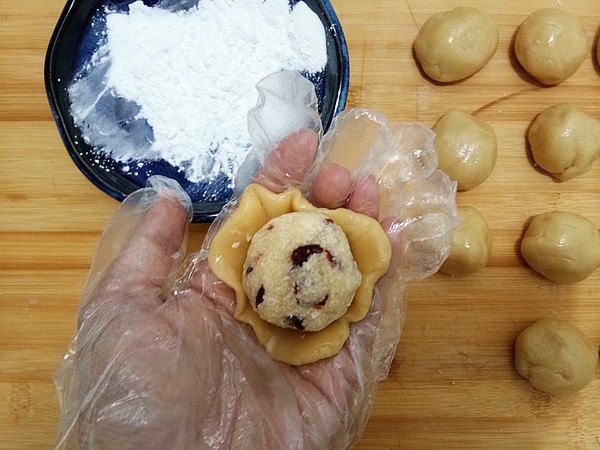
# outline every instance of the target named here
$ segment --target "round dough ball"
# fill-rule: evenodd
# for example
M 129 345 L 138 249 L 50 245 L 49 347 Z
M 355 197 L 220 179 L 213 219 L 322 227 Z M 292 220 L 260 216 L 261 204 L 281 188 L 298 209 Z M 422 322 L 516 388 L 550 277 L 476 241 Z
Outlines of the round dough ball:
M 536 322 L 521 332 L 515 343 L 515 362 L 517 371 L 536 388 L 553 395 L 563 395 L 577 392 L 591 382 L 594 377 L 598 363 L 598 348 L 593 346 L 578 328 L 566 322 L 555 319 L 543 319 Z
M 568 103 L 556 105 L 545 110 L 536 117 L 531 126 L 528 133 L 528 139 L 533 157 L 537 165 L 546 171 L 558 180 L 563 181 L 573 178 L 589 170 L 594 162 L 600 155 L 600 121 L 586 114 L 576 106 Z
M 463 79 L 472 75 L 481 69 L 493 57 L 498 45 L 498 26 L 493 20 L 475 8 L 469 7 L 458 7 L 452 10 L 436 14 L 430 17 L 421 28 L 414 43 L 415 54 L 425 73 L 434 80 L 441 82 L 451 82 Z
M 586 33 L 579 19 L 572 14 L 560 8 L 547 8 L 536 11 L 526 18 L 519 28 L 515 40 L 515 50 L 516 56 L 522 66 L 533 78 L 546 85 L 551 85 L 560 83 L 575 73 L 587 55 L 588 49 L 588 43 Z
M 548 279 L 560 284 L 569 284 L 583 280 L 591 275 L 600 265 L 600 233 L 594 224 L 586 218 L 580 215 L 564 211 L 554 211 L 538 215 L 533 217 L 525 233 L 520 246 L 523 258 L 531 268 Z
M 493 240 L 491 230 L 484 217 L 476 208 L 468 206 L 457 207 L 460 221 L 453 235 L 450 254 L 441 267 L 440 271 L 449 275 L 456 276 L 463 276 L 471 274 L 484 268 L 488 263 L 492 248 Z
M 448 111 L 433 127 L 435 134 L 434 146 L 438 155 L 438 167 L 443 171 L 453 180 L 457 181 L 457 189 L 462 191 L 472 189 L 486 180 L 491 173 L 495 165 L 497 157 L 497 142 L 495 133 L 491 126 L 482 120 L 461 111 L 453 109 Z
M 294 212 L 275 217 L 254 234 L 248 250 L 243 273 L 243 285 L 251 305 L 262 319 L 277 326 L 307 331 L 319 331 L 342 316 L 351 304 L 362 277 L 352 254 L 348 240 L 344 232 L 333 220 L 318 212 Z

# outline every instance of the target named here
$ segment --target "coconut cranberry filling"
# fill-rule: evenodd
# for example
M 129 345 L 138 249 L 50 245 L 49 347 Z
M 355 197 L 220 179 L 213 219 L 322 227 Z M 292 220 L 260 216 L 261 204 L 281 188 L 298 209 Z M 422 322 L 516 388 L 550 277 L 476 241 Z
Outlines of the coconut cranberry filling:
M 361 277 L 345 234 L 333 220 L 319 212 L 292 212 L 275 218 L 266 223 L 253 237 L 248 250 L 243 273 L 243 285 L 252 307 L 262 319 L 277 326 L 305 331 L 318 331 L 343 316 L 353 299 L 356 291 L 361 282 Z

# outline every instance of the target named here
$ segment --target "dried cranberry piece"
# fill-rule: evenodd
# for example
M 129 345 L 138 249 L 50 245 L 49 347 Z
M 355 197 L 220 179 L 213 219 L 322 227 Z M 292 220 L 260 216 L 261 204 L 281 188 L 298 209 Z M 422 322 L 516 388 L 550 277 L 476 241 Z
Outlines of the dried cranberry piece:
M 293 265 L 299 267 L 303 265 L 307 261 L 311 255 L 315 254 L 319 254 L 323 252 L 323 248 L 317 244 L 311 244 L 307 245 L 301 246 L 292 251 L 291 257 Z
M 316 244 L 309 244 L 307 245 L 301 246 L 292 251 L 291 258 L 294 267 L 300 267 L 314 254 L 319 254 L 325 252 L 327 259 L 333 266 L 337 265 L 333 255 L 329 250 L 323 249 L 320 245 Z
M 326 218 L 325 221 L 326 222 L 332 224 L 336 223 L 330 218 Z
M 257 293 L 256 297 L 256 301 L 255 303 L 257 308 L 264 300 L 264 298 L 265 290 L 264 285 L 261 285 Z
M 328 294 L 326 294 L 324 298 L 320 302 L 315 304 L 314 307 L 314 308 L 319 310 L 323 308 L 325 305 L 328 299 Z
M 336 265 L 336 263 L 332 254 L 329 250 L 325 250 L 328 261 L 334 266 Z
M 297 316 L 293 315 L 292 316 L 288 316 L 285 320 L 286 324 L 287 324 L 299 330 L 304 330 L 305 327 L 302 319 Z
M 274 227 L 275 226 L 271 224 L 267 226 L 266 230 L 272 230 Z

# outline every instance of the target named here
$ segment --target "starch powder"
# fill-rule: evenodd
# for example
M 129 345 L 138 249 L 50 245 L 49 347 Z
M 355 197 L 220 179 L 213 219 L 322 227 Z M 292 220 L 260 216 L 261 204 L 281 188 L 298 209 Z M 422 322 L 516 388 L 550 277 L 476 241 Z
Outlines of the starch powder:
M 135 162 L 131 167 L 140 167 L 139 161 L 162 159 L 181 170 L 189 181 L 211 180 L 224 174 L 231 180 L 251 147 L 247 127 L 247 113 L 257 102 L 256 83 L 269 74 L 284 69 L 318 74 L 324 69 L 327 59 L 325 31 L 317 15 L 303 2 L 299 2 L 291 9 L 287 0 L 202 0 L 191 9 L 176 12 L 144 5 L 142 1 L 132 2 L 127 13 L 107 11 L 105 40 L 69 88 L 72 115 L 86 142 L 118 162 Z

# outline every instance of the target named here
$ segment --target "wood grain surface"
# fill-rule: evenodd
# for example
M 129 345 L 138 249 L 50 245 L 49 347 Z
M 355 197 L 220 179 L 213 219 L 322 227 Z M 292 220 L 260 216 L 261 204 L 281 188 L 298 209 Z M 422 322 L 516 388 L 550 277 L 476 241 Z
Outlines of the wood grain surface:
M 351 70 L 348 107 L 370 108 L 385 114 L 392 122 L 417 120 L 431 126 L 448 108 L 460 108 L 490 123 L 498 136 L 499 152 L 497 164 L 490 178 L 474 190 L 458 193 L 457 204 L 475 206 L 485 215 L 493 231 L 494 245 L 489 266 L 475 275 L 456 280 L 440 274 L 409 286 L 405 327 L 389 377 L 380 385 L 373 412 L 359 448 L 555 448 L 600 449 L 600 376 L 578 394 L 558 399 L 533 390 L 513 369 L 513 342 L 520 331 L 539 317 L 558 317 L 575 323 L 597 346 L 600 342 L 600 269 L 584 282 L 558 287 L 533 273 L 519 257 L 518 246 L 526 222 L 532 215 L 560 208 L 584 215 L 600 227 L 600 161 L 587 173 L 565 183 L 556 183 L 533 166 L 524 138 L 529 125 L 538 112 L 557 103 L 569 100 L 600 120 L 600 71 L 593 57 L 600 32 L 600 0 L 519 0 L 501 1 L 467 0 L 461 3 L 442 0 L 333 0 L 349 46 Z M 43 80 L 45 50 L 65 0 L 0 0 L 0 448 L 17 449 L 51 448 L 60 411 L 51 377 L 74 332 L 77 303 L 103 225 L 119 204 L 96 188 L 78 171 L 65 150 L 48 107 Z M 499 24 L 500 42 L 494 58 L 475 76 L 453 85 L 440 86 L 425 79 L 415 63 L 411 47 L 419 28 L 431 14 L 463 4 L 474 6 L 489 14 Z M 528 14 L 541 7 L 562 7 L 580 17 L 590 41 L 590 53 L 573 77 L 555 87 L 542 87 L 526 76 L 514 58 L 511 44 L 518 25 Z M 190 250 L 198 249 L 208 226 L 191 226 Z

